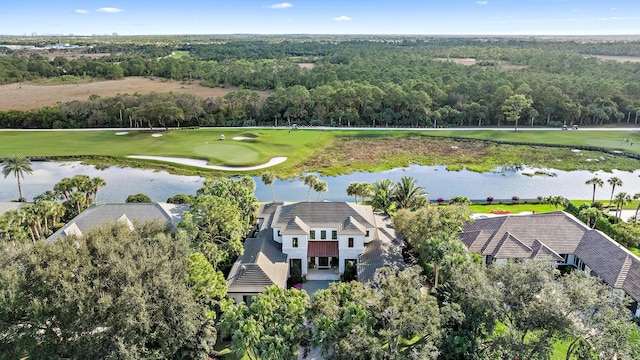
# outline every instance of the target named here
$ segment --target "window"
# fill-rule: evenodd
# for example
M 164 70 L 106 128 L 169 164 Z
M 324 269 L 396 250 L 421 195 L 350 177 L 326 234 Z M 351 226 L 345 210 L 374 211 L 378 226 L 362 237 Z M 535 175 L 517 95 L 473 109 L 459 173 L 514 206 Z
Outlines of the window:
M 277 236 L 281 236 L 281 232 L 279 229 L 277 232 Z
M 348 238 L 348 246 L 349 248 L 353 248 L 354 246 L 354 238 Z
M 370 233 L 369 230 L 367 230 L 365 236 L 365 237 L 369 237 Z
M 327 236 L 326 230 L 321 230 L 321 239 L 324 240 L 326 239 L 326 234 Z
M 293 237 L 292 240 L 292 246 L 293 248 L 297 248 L 299 246 L 298 239 L 297 237 Z
M 332 230 L 332 239 L 335 240 L 337 239 L 337 230 Z
M 315 240 L 316 238 L 316 234 L 315 230 L 310 230 L 310 239 Z

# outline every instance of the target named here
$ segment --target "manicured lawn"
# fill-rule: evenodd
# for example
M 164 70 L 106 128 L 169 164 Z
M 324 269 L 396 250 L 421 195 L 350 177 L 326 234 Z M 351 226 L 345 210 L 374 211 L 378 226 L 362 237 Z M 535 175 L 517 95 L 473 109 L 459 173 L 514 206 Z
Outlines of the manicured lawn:
M 115 135 L 117 131 L 0 131 L 0 158 L 15 155 L 64 157 L 79 156 L 94 158 L 91 162 L 114 165 L 163 168 L 173 172 L 196 173 L 202 170 L 179 165 L 161 165 L 147 161 L 126 159 L 127 155 L 144 155 L 191 158 L 207 160 L 211 165 L 246 166 L 263 164 L 275 157 L 286 156 L 289 160 L 273 169 L 280 177 L 292 177 L 307 171 L 317 171 L 327 175 L 335 175 L 358 171 L 379 171 L 416 164 L 427 165 L 446 165 L 451 169 L 466 168 L 475 171 L 488 171 L 504 165 L 525 164 L 541 167 L 555 167 L 565 170 L 585 169 L 590 171 L 615 169 L 628 170 L 640 168 L 640 161 L 626 157 L 607 155 L 593 151 L 573 152 L 566 148 L 537 147 L 504 145 L 491 145 L 455 139 L 439 139 L 438 137 L 449 136 L 570 145 L 598 145 L 611 149 L 619 148 L 621 138 L 632 138 L 640 151 L 640 134 L 617 131 L 530 131 L 515 133 L 511 131 L 453 131 L 330 130 L 301 129 L 290 131 L 286 128 L 273 129 L 221 128 L 204 128 L 164 131 L 159 129 L 132 131 L 125 135 Z M 235 141 L 233 136 L 254 135 L 253 139 Z M 162 133 L 161 137 L 153 137 L 151 133 Z M 599 158 L 597 162 L 584 159 Z M 259 174 L 261 170 L 249 174 Z M 221 135 L 227 140 L 220 140 Z
M 170 57 L 177 58 L 181 58 L 189 55 L 189 52 L 187 51 L 175 51 L 173 55 Z
M 488 214 L 495 210 L 497 211 L 502 210 L 508 211 L 512 214 L 517 214 L 523 212 L 530 212 L 534 211 L 537 213 L 551 212 L 556 211 L 555 206 L 547 204 L 540 204 L 535 201 L 532 203 L 523 203 L 522 201 L 517 204 L 511 203 L 506 203 L 500 204 L 495 202 L 491 204 L 475 204 L 471 205 L 471 209 L 473 213 L 483 213 Z M 557 211 L 561 211 L 565 207 L 559 206 Z
M 289 160 L 279 167 L 295 169 L 299 163 L 311 156 L 313 152 L 328 145 L 333 136 L 328 132 L 293 131 L 289 133 L 287 129 L 267 129 L 215 128 L 211 129 L 198 129 L 163 131 L 131 131 L 125 135 L 116 135 L 116 131 L 79 131 L 47 132 L 31 131 L 27 132 L 15 131 L 0 131 L 0 158 L 17 154 L 28 156 L 106 156 L 119 158 L 131 155 L 147 155 L 191 158 L 208 160 L 210 164 L 238 166 L 247 165 L 257 165 L 265 163 L 274 157 L 286 156 Z M 255 137 L 247 140 L 233 140 L 234 137 L 248 135 Z M 118 159 L 118 163 L 141 163 L 123 159 Z M 221 140 L 221 135 L 225 135 L 225 140 Z M 157 133 L 163 136 L 152 137 Z

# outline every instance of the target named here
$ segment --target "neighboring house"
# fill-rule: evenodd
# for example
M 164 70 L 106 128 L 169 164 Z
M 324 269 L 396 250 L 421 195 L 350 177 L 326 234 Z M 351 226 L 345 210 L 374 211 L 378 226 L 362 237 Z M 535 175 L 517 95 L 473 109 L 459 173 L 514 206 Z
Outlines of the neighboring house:
M 98 227 L 108 222 L 125 222 L 132 228 L 136 223 L 141 224 L 152 221 L 160 221 L 165 223 L 175 229 L 182 218 L 183 213 L 188 209 L 188 205 L 180 205 L 164 203 L 109 203 L 91 206 L 74 218 L 61 228 L 46 239 L 46 243 L 52 243 L 63 237 L 74 235 L 80 236 L 94 228 Z
M 636 316 L 640 316 L 640 258 L 601 232 L 590 228 L 571 215 L 561 212 L 526 215 L 504 216 L 476 220 L 466 225 L 459 237 L 471 252 L 481 254 L 485 265 L 506 263 L 510 259 L 530 259 L 551 261 L 560 266 L 572 266 L 593 276 L 598 276 L 612 288 L 613 293 L 621 297 L 627 294 L 634 300 L 630 308 Z
M 251 296 L 260 293 L 265 286 L 274 285 L 285 287 L 291 268 L 298 267 L 308 280 L 338 280 L 349 262 L 356 266 L 358 280 L 365 282 L 372 280 L 376 269 L 380 267 L 396 265 L 403 268 L 405 264 L 402 255 L 402 242 L 397 236 L 388 217 L 374 214 L 370 206 L 341 202 L 303 202 L 294 204 L 272 203 L 262 205 L 257 216 L 258 236 L 245 240 L 244 253 L 233 266 L 228 277 L 228 296 L 236 300 L 248 302 Z

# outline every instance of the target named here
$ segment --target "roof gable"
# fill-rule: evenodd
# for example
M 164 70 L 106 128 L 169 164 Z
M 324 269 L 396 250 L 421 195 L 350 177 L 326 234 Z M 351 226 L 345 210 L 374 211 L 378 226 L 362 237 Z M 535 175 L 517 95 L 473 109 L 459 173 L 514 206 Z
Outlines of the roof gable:
M 353 216 L 349 216 L 341 225 L 338 231 L 339 234 L 343 234 L 364 235 L 366 232 L 365 227 L 358 222 Z
M 561 263 L 565 259 L 543 243 L 536 239 L 532 245 L 532 252 L 530 258 L 536 260 L 543 260 L 560 261 Z
M 506 258 L 520 258 L 529 257 L 532 251 L 531 247 L 530 247 L 522 242 L 516 237 L 508 232 L 506 232 L 496 246 L 491 255 L 495 258 L 505 259 Z
M 298 203 L 279 205 L 273 213 L 273 218 L 271 226 L 283 228 L 295 217 L 299 218 L 311 228 L 318 227 L 329 227 L 338 228 L 344 223 L 345 219 L 351 217 L 365 228 L 376 228 L 375 218 L 372 211 L 371 206 L 359 205 L 343 202 L 300 202 Z

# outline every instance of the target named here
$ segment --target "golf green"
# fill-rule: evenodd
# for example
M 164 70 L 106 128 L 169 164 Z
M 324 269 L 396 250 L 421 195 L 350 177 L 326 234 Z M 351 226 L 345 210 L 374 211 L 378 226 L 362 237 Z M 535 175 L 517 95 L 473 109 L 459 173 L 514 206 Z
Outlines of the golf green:
M 222 141 L 217 141 L 215 142 L 207 143 L 195 146 L 193 149 L 194 154 L 200 155 L 204 158 L 215 159 L 219 160 L 221 164 L 232 164 L 236 165 L 251 164 L 257 163 L 261 158 L 258 152 L 246 146 L 239 144 L 222 143 Z

